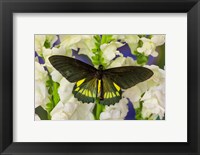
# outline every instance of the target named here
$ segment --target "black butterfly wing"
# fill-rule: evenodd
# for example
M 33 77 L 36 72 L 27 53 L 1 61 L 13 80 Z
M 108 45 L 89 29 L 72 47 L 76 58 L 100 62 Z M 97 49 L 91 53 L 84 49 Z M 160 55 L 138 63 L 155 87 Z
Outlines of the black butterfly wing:
M 74 86 L 72 93 L 73 93 L 75 98 L 76 98 L 84 103 L 86 103 L 95 102 L 95 101 L 97 90 L 96 91 L 97 85 L 97 77 L 96 79 L 95 74 L 97 71 L 95 68 L 83 62 L 79 61 L 79 60 L 64 56 L 56 55 L 49 57 L 49 59 L 50 63 L 54 66 L 53 67 L 61 73 L 63 77 L 65 77 L 68 81 L 72 82 L 76 82 L 76 84 Z
M 149 69 L 144 67 L 138 66 L 125 66 L 123 67 L 112 68 L 110 69 L 104 70 L 104 74 L 108 77 L 120 87 L 123 89 L 125 89 L 129 88 L 133 86 L 150 78 L 153 74 L 153 72 Z
M 87 77 L 91 77 L 95 74 L 96 70 L 94 67 L 87 64 L 76 59 L 65 56 L 58 55 L 54 55 L 50 57 L 49 56 L 49 60 L 53 67 L 62 74 L 62 76 L 66 78 L 68 81 L 72 82 L 76 82 Z
M 76 98 L 80 101 L 82 101 L 84 103 L 90 103 L 90 102 L 94 103 L 97 95 L 97 83 L 98 79 L 94 77 L 89 77 L 85 78 L 81 80 L 76 83 L 73 89 L 73 93 L 75 97 Z
M 103 75 L 102 79 L 103 93 L 103 98 L 104 99 L 100 100 L 100 104 L 107 105 L 111 105 L 117 103 L 118 103 L 121 98 L 121 88 L 114 82 L 113 81 L 109 76 Z

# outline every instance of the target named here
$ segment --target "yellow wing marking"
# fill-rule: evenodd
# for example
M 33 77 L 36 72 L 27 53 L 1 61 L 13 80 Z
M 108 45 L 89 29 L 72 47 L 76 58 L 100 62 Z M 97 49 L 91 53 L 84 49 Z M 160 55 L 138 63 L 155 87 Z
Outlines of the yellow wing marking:
M 76 83 L 77 87 L 78 87 L 85 81 L 85 77 L 84 79 L 80 80 Z
M 88 90 L 88 96 L 91 97 L 92 97 L 92 94 L 90 90 Z
M 76 91 L 79 91 L 80 87 L 78 87 L 74 90 Z
M 117 96 L 113 93 L 115 92 L 112 92 L 112 96 L 115 97 Z
M 101 80 L 98 80 L 98 93 L 100 93 L 101 87 Z
M 104 98 L 107 98 L 107 93 L 104 93 Z
M 116 95 L 119 96 L 120 96 L 119 92 L 116 91 Z
M 86 92 L 85 88 L 82 93 L 84 96 Z
M 85 92 L 85 96 L 88 96 L 88 90 L 86 88 Z
M 118 92 L 120 89 L 120 88 L 117 84 L 113 82 L 114 85 Z

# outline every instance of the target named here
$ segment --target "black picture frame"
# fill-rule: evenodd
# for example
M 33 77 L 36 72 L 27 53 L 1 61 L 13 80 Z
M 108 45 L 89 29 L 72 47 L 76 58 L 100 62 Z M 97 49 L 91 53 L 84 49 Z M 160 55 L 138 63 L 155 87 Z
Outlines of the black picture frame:
M 199 55 L 200 49 L 200 4 L 199 0 L 92 0 L 30 0 L 0 0 L 0 150 L 1 154 L 78 154 L 96 154 L 100 155 L 113 154 L 123 155 L 130 154 L 138 155 L 153 154 L 172 154 L 176 155 L 178 154 L 189 155 L 187 154 L 195 155 L 200 154 L 200 109 L 199 96 L 200 80 L 199 82 L 200 74 L 200 53 Z M 75 143 L 57 143 L 53 142 L 49 143 L 33 143 L 13 142 L 13 79 L 13 17 L 13 13 L 48 13 L 83 12 L 93 13 L 97 12 L 120 13 L 130 12 L 139 13 L 187 13 L 187 42 L 188 46 L 187 51 L 187 68 L 188 72 L 187 76 L 188 100 L 187 99 L 188 107 L 188 119 L 186 120 L 188 124 L 188 142 L 184 143 L 172 143 L 168 142 L 156 143 L 82 143 L 79 142 Z

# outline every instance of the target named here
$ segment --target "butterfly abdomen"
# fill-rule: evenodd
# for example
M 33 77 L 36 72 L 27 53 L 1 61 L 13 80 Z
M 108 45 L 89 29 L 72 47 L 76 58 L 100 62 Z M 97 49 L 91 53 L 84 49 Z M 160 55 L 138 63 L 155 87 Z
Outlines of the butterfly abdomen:
M 97 83 L 97 89 L 96 93 L 97 91 L 96 97 L 100 99 L 101 100 L 105 99 L 104 98 L 103 84 L 103 80 L 101 79 L 99 80 L 98 78 Z

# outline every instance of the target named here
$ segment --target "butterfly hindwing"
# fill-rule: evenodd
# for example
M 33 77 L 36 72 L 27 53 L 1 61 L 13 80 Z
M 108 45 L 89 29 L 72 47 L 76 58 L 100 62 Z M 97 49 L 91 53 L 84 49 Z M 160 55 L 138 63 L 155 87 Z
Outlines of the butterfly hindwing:
M 58 55 L 54 55 L 49 58 L 50 63 L 54 66 L 53 67 L 61 73 L 63 77 L 65 77 L 68 81 L 72 82 L 76 82 L 89 76 L 93 76 L 93 75 L 96 71 L 96 69 L 94 67 L 87 64 L 76 59 L 64 56 Z
M 123 89 L 125 89 L 129 88 L 133 86 L 150 78 L 153 74 L 153 72 L 149 69 L 144 67 L 136 66 L 124 66 L 126 67 L 121 67 L 113 68 L 105 70 L 104 69 L 104 74 L 112 80 L 120 87 Z
M 95 90 L 97 84 L 97 80 L 96 78 L 88 77 L 83 79 L 82 79 L 76 82 L 76 83 L 73 89 L 72 93 L 74 94 L 75 98 L 79 99 L 78 100 L 83 102 L 84 103 L 88 103 L 93 102 L 94 104 L 97 92 L 96 88 Z
M 108 77 L 105 75 L 103 75 L 102 81 L 103 85 L 102 83 L 103 89 L 103 98 L 104 99 L 100 100 L 100 104 L 106 105 L 110 105 L 113 104 L 118 103 L 121 98 L 121 88 L 114 82 Z

